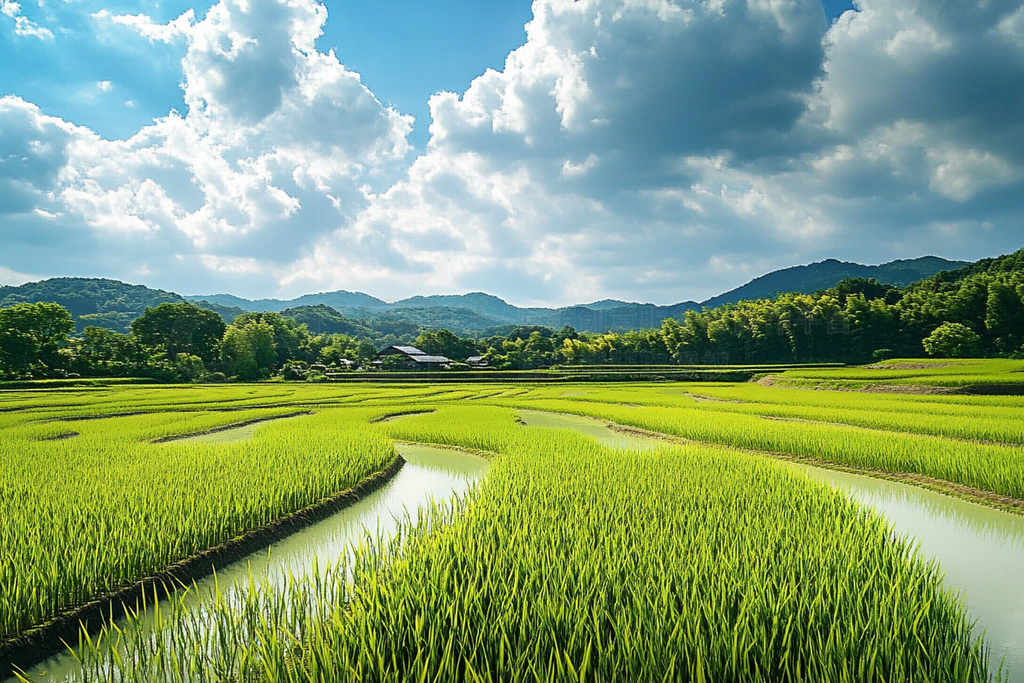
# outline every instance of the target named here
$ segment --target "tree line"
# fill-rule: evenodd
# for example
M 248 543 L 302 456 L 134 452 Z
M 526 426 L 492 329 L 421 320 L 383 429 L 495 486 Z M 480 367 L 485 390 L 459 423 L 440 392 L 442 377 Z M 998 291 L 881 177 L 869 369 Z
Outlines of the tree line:
M 626 332 L 586 333 L 568 327 L 519 326 L 508 332 L 477 339 L 462 337 L 448 330 L 420 330 L 413 344 L 430 355 L 442 355 L 459 362 L 480 355 L 495 369 L 530 369 L 563 364 L 754 364 L 808 362 L 863 363 L 893 357 L 940 357 L 995 356 L 1024 358 L 1024 249 L 1008 256 L 982 261 L 899 288 L 856 277 L 814 294 L 790 294 L 687 312 L 682 319 L 666 319 L 659 328 Z M 269 312 L 245 312 L 228 325 L 217 313 L 185 302 L 169 302 L 149 308 L 132 322 L 128 335 L 94 326 L 73 337 L 75 326 L 68 309 L 53 303 L 28 303 L 0 309 L 0 376 L 6 379 L 60 377 L 150 377 L 162 381 L 252 381 L 280 374 L 287 379 L 322 379 L 327 371 L 359 367 L 370 368 L 379 348 L 369 339 L 342 333 L 315 333 L 293 317 Z

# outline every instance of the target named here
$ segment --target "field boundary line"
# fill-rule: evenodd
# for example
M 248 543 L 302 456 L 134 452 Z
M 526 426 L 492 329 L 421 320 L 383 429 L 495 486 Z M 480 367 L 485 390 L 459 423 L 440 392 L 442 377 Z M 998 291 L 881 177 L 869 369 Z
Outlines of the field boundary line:
M 435 413 L 437 409 L 414 409 L 403 411 L 390 413 L 373 418 L 368 421 L 369 424 L 373 424 L 385 422 L 397 418 L 406 416 Z
M 83 628 L 92 633 L 99 630 L 101 625 L 124 616 L 128 608 L 136 609 L 154 594 L 163 599 L 172 588 L 185 587 L 246 556 L 258 551 L 355 503 L 390 481 L 406 463 L 399 453 L 387 467 L 364 478 L 355 485 L 262 526 L 250 529 L 231 539 L 182 560 L 152 575 L 143 578 L 127 586 L 100 596 L 82 605 L 73 608 L 17 636 L 0 641 L 0 681 L 14 674 L 14 667 L 25 670 L 52 656 L 68 649 L 68 643 L 76 643 Z
M 433 448 L 452 451 L 475 456 L 488 459 L 493 459 L 502 455 L 499 452 L 470 448 L 449 444 L 445 444 L 429 442 L 412 441 L 401 439 L 394 439 L 392 443 Z
M 877 478 L 915 486 L 953 497 L 1018 515 L 1024 515 L 1024 500 L 1018 499 L 921 474 L 892 472 L 875 468 L 865 468 L 802 456 L 772 451 L 752 449 L 714 442 L 689 439 L 635 427 L 608 422 L 609 427 L 618 432 L 631 435 L 660 440 L 681 445 L 699 445 L 719 447 L 748 454 L 766 456 L 816 467 Z
M 239 428 L 261 423 L 301 416 L 314 415 L 315 411 L 308 410 L 282 415 L 258 418 L 213 428 L 204 431 L 160 437 L 151 440 L 147 443 L 154 444 L 159 444 L 190 439 Z
M 812 425 L 822 425 L 853 429 L 871 432 L 877 432 L 891 434 L 916 436 L 949 440 L 954 442 L 988 446 L 994 446 L 1006 448 L 1019 448 L 1024 446 L 1024 442 L 1018 441 L 1002 441 L 983 439 L 972 439 L 963 437 L 919 431 L 906 431 L 895 428 L 877 427 L 841 422 L 800 417 L 767 415 L 758 415 L 756 416 L 766 420 Z

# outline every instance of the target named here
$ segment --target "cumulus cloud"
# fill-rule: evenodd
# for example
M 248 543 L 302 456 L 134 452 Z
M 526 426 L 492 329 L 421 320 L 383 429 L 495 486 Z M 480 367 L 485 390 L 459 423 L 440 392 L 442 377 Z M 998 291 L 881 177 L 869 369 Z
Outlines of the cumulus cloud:
M 672 301 L 715 294 L 771 269 L 834 255 L 872 262 L 931 253 L 970 258 L 1018 248 L 1024 201 L 1022 190 L 1022 11 L 1019 1 L 935 2 L 931 0 L 866 0 L 827 29 L 818 1 L 723 0 L 718 2 L 593 0 L 536 1 L 526 44 L 508 56 L 504 70 L 484 73 L 464 94 L 442 93 L 431 99 L 431 141 L 426 154 L 414 162 L 406 179 L 381 195 L 355 221 L 299 267 L 312 279 L 337 284 L 337 272 L 354 272 L 378 288 L 459 290 L 484 287 L 500 272 L 505 294 L 525 300 L 569 302 L 606 296 Z M 379 258 L 372 264 L 345 259 L 362 240 L 372 240 Z
M 15 20 L 15 27 L 14 31 L 15 35 L 33 37 L 41 39 L 53 39 L 53 33 L 48 28 L 42 27 L 25 17 L 22 13 L 21 5 L 17 2 L 13 0 L 3 0 L 0 3 L 0 13 Z
M 155 41 L 183 43 L 185 116 L 173 112 L 126 140 L 108 141 L 12 97 L 0 101 L 0 181 L 11 233 L 28 243 L 41 230 L 95 255 L 116 245 L 156 276 L 187 272 L 200 279 L 176 287 L 192 291 L 213 286 L 260 294 L 340 287 L 390 296 L 484 288 L 519 303 L 569 303 L 609 296 L 666 302 L 711 296 L 771 269 L 831 256 L 873 262 L 928 253 L 971 258 L 1018 248 L 1024 208 L 1024 85 L 1024 9 L 1020 0 L 864 0 L 828 27 L 819 0 L 536 0 L 525 44 L 509 54 L 502 71 L 487 70 L 462 93 L 440 93 L 431 98 L 430 142 L 420 157 L 410 159 L 410 119 L 379 103 L 354 74 L 316 46 L 327 10 L 311 0 L 220 0 L 200 22 L 189 11 L 165 25 L 146 17 L 97 13 L 94 19 Z
M 693 255 L 723 248 L 731 239 L 688 194 L 699 176 L 688 160 L 696 155 L 725 155 L 739 163 L 777 154 L 780 147 L 804 143 L 790 140 L 821 73 L 824 15 L 818 2 L 645 2 L 544 0 L 535 3 L 526 44 L 509 55 L 503 72 L 487 71 L 464 94 L 442 93 L 431 99 L 431 139 L 427 153 L 414 162 L 406 179 L 385 193 L 302 267 L 309 276 L 326 273 L 325 263 L 342 261 L 361 240 L 374 239 L 380 258 L 376 264 L 345 262 L 344 271 L 358 270 L 380 288 L 404 279 L 404 285 L 450 290 L 484 286 L 495 271 L 505 272 L 505 295 L 532 298 L 563 301 L 622 292 L 668 299 L 697 282 Z
M 117 260 L 134 259 L 168 280 L 183 268 L 213 275 L 255 271 L 223 264 L 255 263 L 272 273 L 310 248 L 320 236 L 342 224 L 367 202 L 367 192 L 391 185 L 404 168 L 412 119 L 380 104 L 355 74 L 340 64 L 334 54 L 317 52 L 315 44 L 327 15 L 323 6 L 309 0 L 222 0 L 197 24 L 189 13 L 162 27 L 147 18 L 94 15 L 95 20 L 120 24 L 154 40 L 180 34 L 188 46 L 183 63 L 186 115 L 172 112 L 126 140 L 109 140 L 44 113 L 13 95 L 0 100 L 0 197 L 12 231 L 31 243 L 31 225 L 44 224 L 61 239 L 36 243 L 37 260 L 46 261 L 75 240 L 92 244 L 90 251 L 56 257 L 64 269 L 78 257 L 89 261 L 75 269 L 97 271 Z M 96 87 L 107 92 L 111 84 L 102 81 Z
M 109 11 L 104 9 L 91 15 L 95 19 L 101 21 L 109 21 L 116 24 L 128 27 L 145 37 L 151 42 L 173 43 L 186 37 L 190 32 L 195 20 L 194 10 L 190 9 L 186 11 L 174 20 L 166 24 L 159 24 L 147 15 L 112 15 Z

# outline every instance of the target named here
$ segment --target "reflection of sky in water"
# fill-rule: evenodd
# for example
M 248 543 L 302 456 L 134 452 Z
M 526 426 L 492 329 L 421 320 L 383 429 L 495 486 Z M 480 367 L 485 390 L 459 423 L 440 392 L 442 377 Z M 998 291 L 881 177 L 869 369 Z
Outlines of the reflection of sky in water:
M 566 429 L 594 438 L 604 446 L 614 448 L 644 450 L 650 450 L 656 448 L 664 444 L 655 439 L 641 438 L 618 432 L 608 426 L 606 422 L 597 419 L 569 414 L 549 413 L 540 411 L 518 410 L 517 414 L 528 427 L 536 427 Z
M 786 462 L 816 479 L 833 485 L 847 492 L 856 500 L 876 509 L 888 519 L 897 535 L 913 537 L 919 545 L 923 558 L 937 559 L 944 573 L 947 586 L 963 593 L 971 618 L 977 619 L 977 628 L 984 630 L 996 668 L 1002 658 L 1009 681 L 1024 683 L 1024 517 L 1004 512 L 915 487 L 888 481 Z M 603 421 L 585 417 L 536 411 L 517 411 L 528 426 L 569 429 L 595 438 L 604 445 L 621 448 L 651 448 L 656 441 L 633 437 L 616 432 Z
M 281 586 L 288 572 L 296 577 L 311 576 L 315 567 L 320 575 L 325 575 L 328 564 L 337 565 L 340 558 L 351 555 L 351 547 L 369 534 L 376 538 L 393 536 L 399 523 L 407 514 L 413 519 L 433 501 L 440 503 L 465 494 L 487 469 L 488 463 L 485 459 L 453 451 L 406 444 L 395 445 L 407 462 L 389 482 L 357 503 L 318 523 L 297 532 L 263 550 L 217 572 L 216 583 L 225 592 L 247 589 L 250 573 L 255 580 L 265 579 L 275 586 Z M 76 659 L 69 653 L 52 658 L 29 670 L 27 678 L 33 681 L 61 680 L 79 670 Z M 191 593 L 189 603 L 199 609 L 214 587 L 214 577 L 195 583 L 198 590 Z
M 883 514 L 892 525 L 896 534 L 909 536 L 918 542 L 923 558 L 937 559 L 944 573 L 947 586 L 962 592 L 971 617 L 977 619 L 977 629 L 983 629 L 995 663 L 1003 657 L 1010 682 L 1024 681 L 1024 516 L 1015 515 L 915 487 L 879 479 L 792 464 L 813 478 L 833 485 Z

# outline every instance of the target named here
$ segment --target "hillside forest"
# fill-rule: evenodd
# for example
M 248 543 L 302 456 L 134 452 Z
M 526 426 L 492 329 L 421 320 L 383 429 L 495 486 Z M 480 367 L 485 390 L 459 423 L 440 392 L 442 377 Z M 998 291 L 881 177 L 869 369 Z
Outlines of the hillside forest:
M 894 357 L 1024 357 L 1024 249 L 1009 255 L 980 261 L 899 287 L 864 278 L 849 278 L 813 294 L 791 294 L 688 311 L 680 318 L 666 318 L 657 328 L 616 332 L 580 332 L 571 327 L 511 326 L 490 329 L 474 338 L 405 321 L 382 321 L 391 325 L 380 330 L 349 319 L 326 305 L 296 307 L 279 312 L 243 312 L 227 323 L 219 313 L 182 300 L 157 302 L 131 322 L 127 333 L 90 325 L 78 332 L 70 310 L 54 303 L 21 303 L 0 309 L 0 375 L 5 379 L 72 377 L 149 377 L 161 381 L 248 381 L 280 375 L 287 379 L 323 380 L 325 371 L 368 366 L 379 350 L 393 343 L 411 343 L 427 353 L 462 361 L 471 356 L 484 356 L 492 368 L 531 369 L 563 364 L 749 364 L 823 362 L 862 363 Z

